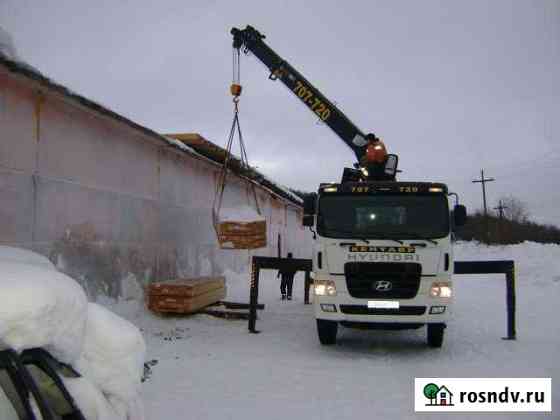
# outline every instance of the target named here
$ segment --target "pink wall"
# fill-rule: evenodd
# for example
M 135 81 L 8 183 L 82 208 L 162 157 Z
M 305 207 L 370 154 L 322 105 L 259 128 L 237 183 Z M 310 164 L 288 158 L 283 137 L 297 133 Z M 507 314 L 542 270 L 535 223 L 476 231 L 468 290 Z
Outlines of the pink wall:
M 174 150 L 153 137 L 120 122 L 98 114 L 56 94 L 45 91 L 39 93 L 33 81 L 16 77 L 0 66 L 0 217 L 0 243 L 30 248 L 47 255 L 63 269 L 80 281 L 92 297 L 102 294 L 114 296 L 126 294 L 121 279 L 135 279 L 141 286 L 157 279 L 208 274 L 221 274 L 226 267 L 240 271 L 248 264 L 247 251 L 226 251 L 218 249 L 211 223 L 211 209 L 218 166 Z M 276 255 L 278 233 L 282 238 L 282 252 L 292 251 L 296 257 L 310 257 L 310 237 L 301 226 L 301 213 L 299 208 L 259 187 L 259 202 L 269 224 L 269 247 L 251 252 L 256 255 Z M 234 206 L 247 203 L 247 182 L 233 176 L 225 194 L 224 206 Z

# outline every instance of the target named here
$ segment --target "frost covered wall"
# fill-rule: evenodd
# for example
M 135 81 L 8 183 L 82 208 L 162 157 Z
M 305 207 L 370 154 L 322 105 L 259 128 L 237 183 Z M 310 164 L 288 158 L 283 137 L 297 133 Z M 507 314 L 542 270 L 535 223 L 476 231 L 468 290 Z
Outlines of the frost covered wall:
M 60 94 L 38 86 L 35 81 L 12 73 L 0 64 L 0 244 L 20 246 L 40 252 L 82 283 L 92 298 L 103 293 L 114 297 L 138 294 L 139 288 L 151 281 L 183 276 L 221 274 L 226 267 L 238 271 L 246 268 L 251 254 L 277 256 L 279 237 L 283 256 L 290 250 L 297 257 L 310 257 L 310 236 L 301 226 L 301 208 L 263 188 L 258 188 L 259 201 L 268 223 L 269 248 L 250 252 L 218 249 L 211 222 L 211 208 L 219 166 L 210 161 L 173 149 L 159 139 L 119 121 L 100 114 Z M 247 181 L 233 176 L 224 197 L 224 206 L 229 207 L 247 203 L 249 191 Z

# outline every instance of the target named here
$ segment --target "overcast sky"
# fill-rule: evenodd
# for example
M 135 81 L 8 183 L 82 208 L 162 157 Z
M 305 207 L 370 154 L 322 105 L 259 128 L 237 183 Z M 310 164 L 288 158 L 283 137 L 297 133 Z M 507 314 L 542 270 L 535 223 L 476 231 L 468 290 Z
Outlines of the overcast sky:
M 485 174 L 497 180 L 487 185 L 489 204 L 494 208 L 500 196 L 511 194 L 526 202 L 533 217 L 539 221 L 560 225 L 560 15 L 560 1 L 472 1 L 238 1 L 181 0 L 163 1 L 0 0 L 0 24 L 13 36 L 19 55 L 46 75 L 85 96 L 159 132 L 197 132 L 223 147 L 231 122 L 231 27 L 251 24 L 266 35 L 268 44 L 302 73 L 365 132 L 375 132 L 400 159 L 401 179 L 446 182 L 471 209 L 482 208 L 480 184 L 471 183 L 485 167 Z M 251 164 L 278 181 L 298 189 L 315 190 L 319 182 L 339 181 L 343 167 L 354 163 L 354 154 L 279 82 L 269 82 L 267 70 L 252 56 L 242 58 L 241 121 Z

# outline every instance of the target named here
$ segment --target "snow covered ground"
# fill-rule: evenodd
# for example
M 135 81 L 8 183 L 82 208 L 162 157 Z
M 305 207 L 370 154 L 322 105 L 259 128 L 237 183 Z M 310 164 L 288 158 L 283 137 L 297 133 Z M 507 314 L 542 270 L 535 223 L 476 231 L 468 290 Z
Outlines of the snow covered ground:
M 413 385 L 415 377 L 553 377 L 553 413 L 492 413 L 451 413 L 449 417 L 465 419 L 558 418 L 560 411 L 560 397 L 555 380 L 560 376 L 560 327 L 556 311 L 560 294 L 560 246 L 528 243 L 504 247 L 489 247 L 466 243 L 456 246 L 457 260 L 498 259 L 515 259 L 517 266 L 518 341 L 504 341 L 500 339 L 505 333 L 505 283 L 502 275 L 455 276 L 456 303 L 454 320 L 447 330 L 443 349 L 431 349 L 425 345 L 425 330 L 398 332 L 339 330 L 339 343 L 333 347 L 321 347 L 318 341 L 311 307 L 303 305 L 302 277 L 296 278 L 296 301 L 284 302 L 279 300 L 279 282 L 272 271 L 261 276 L 260 302 L 267 304 L 257 323 L 260 335 L 248 334 L 246 321 L 228 321 L 201 315 L 186 318 L 176 317 L 158 318 L 129 302 L 112 305 L 112 309 L 131 319 L 143 330 L 148 345 L 148 358 L 157 360 L 150 378 L 142 387 L 147 419 L 337 419 L 354 417 L 383 419 L 442 418 L 444 413 L 415 414 L 413 408 Z M 248 299 L 248 279 L 229 273 L 228 286 L 234 298 Z

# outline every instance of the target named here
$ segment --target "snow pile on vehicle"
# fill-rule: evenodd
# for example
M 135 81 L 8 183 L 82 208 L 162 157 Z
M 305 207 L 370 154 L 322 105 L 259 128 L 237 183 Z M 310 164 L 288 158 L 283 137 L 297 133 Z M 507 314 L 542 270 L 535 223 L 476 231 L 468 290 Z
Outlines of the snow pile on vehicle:
M 105 308 L 95 303 L 89 303 L 88 308 L 84 347 L 83 352 L 75 366 L 78 371 L 93 382 L 107 397 L 117 411 L 127 413 L 132 409 L 134 404 L 138 399 L 144 367 L 146 348 L 142 334 L 136 326 Z
M 68 378 L 62 377 L 63 382 L 80 410 L 87 420 L 116 420 L 121 418 L 112 407 L 103 394 L 91 381 L 84 377 L 74 378 Z
M 43 266 L 5 260 L 0 260 L 1 267 L 0 284 L 0 344 L 12 348 L 17 351 L 35 347 L 43 347 L 60 360 L 69 363 L 74 362 L 82 352 L 87 314 L 87 297 L 81 286 L 71 278 L 55 270 Z
M 12 262 L 16 262 L 34 265 L 46 268 L 55 270 L 56 269 L 53 263 L 47 258 L 34 252 L 24 249 L 5 246 L 0 245 L 0 262 L 5 261 Z
M 146 348 L 143 337 L 138 328 L 129 322 L 97 304 L 88 302 L 84 290 L 75 280 L 56 270 L 49 260 L 33 252 L 9 247 L 0 247 L 0 348 L 8 347 L 18 351 L 41 346 L 59 360 L 73 365 L 83 378 L 65 380 L 69 390 L 88 420 L 144 420 L 143 406 L 140 396 L 140 386 L 143 373 Z
M 258 221 L 264 221 L 265 217 L 259 214 L 256 209 L 252 208 L 248 206 L 239 206 L 241 207 L 229 208 L 222 208 L 219 213 L 219 222 L 233 222 L 246 223 Z

